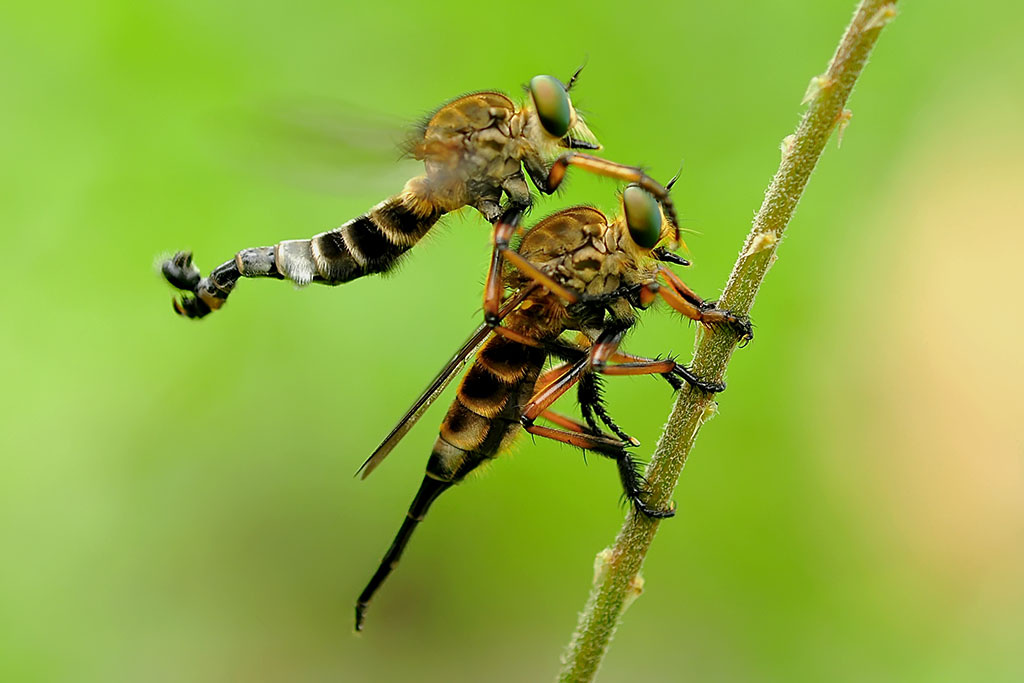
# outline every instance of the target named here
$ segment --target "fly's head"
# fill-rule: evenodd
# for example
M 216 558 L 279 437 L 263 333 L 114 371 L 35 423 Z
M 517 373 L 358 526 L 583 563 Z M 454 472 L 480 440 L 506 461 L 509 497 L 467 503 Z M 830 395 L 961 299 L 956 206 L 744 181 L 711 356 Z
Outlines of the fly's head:
M 601 146 L 573 105 L 569 93 L 578 75 L 579 69 L 567 84 L 551 75 L 539 75 L 532 78 L 526 89 L 529 94 L 524 110 L 527 118 L 524 132 L 543 157 L 552 159 L 568 149 L 599 150 Z
M 613 229 L 617 231 L 620 248 L 631 257 L 640 280 L 647 279 L 654 273 L 658 262 L 667 262 L 689 266 L 689 262 L 671 252 L 668 247 L 679 241 L 678 230 L 666 217 L 660 203 L 649 193 L 638 185 L 630 183 L 621 194 L 622 210 L 620 216 L 614 223 Z

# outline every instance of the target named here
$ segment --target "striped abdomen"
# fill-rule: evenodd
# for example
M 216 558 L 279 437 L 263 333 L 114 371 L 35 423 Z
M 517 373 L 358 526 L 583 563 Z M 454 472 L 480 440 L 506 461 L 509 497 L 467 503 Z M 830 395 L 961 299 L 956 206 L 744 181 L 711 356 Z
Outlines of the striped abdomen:
M 443 422 L 426 469 L 426 473 L 399 531 L 370 581 L 357 600 L 355 612 L 357 630 L 361 630 L 366 608 L 376 592 L 395 567 L 414 531 L 438 496 L 486 460 L 493 458 L 514 438 L 521 427 L 520 419 L 522 406 L 530 400 L 547 355 L 545 351 L 494 335 L 483 346 L 459 387 L 457 396 Z M 524 318 L 518 313 L 513 313 L 505 322 L 514 329 Z
M 162 269 L 167 280 L 178 289 L 194 292 L 195 298 L 185 297 L 175 303 L 176 310 L 187 317 L 200 318 L 222 306 L 241 277 L 260 277 L 287 278 L 302 286 L 314 282 L 336 285 L 370 274 L 385 272 L 395 265 L 399 258 L 426 234 L 446 212 L 428 200 L 419 188 L 424 183 L 420 177 L 409 182 L 403 192 L 379 204 L 366 214 L 358 217 L 333 230 L 317 235 L 310 239 L 284 241 L 274 246 L 249 248 L 238 252 L 233 259 L 220 265 L 203 279 L 192 262 L 190 252 L 180 252 L 163 264 Z
M 531 398 L 539 375 L 547 356 L 545 351 L 494 335 L 481 349 L 459 387 L 457 395 L 444 420 L 427 466 L 427 475 L 446 482 L 457 482 L 485 460 L 496 457 L 502 448 L 513 440 L 521 427 L 521 409 Z
M 310 239 L 283 241 L 274 247 L 244 250 L 235 257 L 242 276 L 259 276 L 272 274 L 267 270 L 272 264 L 277 273 L 301 285 L 316 282 L 339 284 L 370 274 L 385 272 L 395 264 L 401 255 L 418 242 L 444 213 L 415 199 L 410 193 L 404 192 L 379 204 L 368 213 L 358 217 L 333 230 L 319 234 Z M 273 262 L 269 265 L 265 250 L 273 249 Z

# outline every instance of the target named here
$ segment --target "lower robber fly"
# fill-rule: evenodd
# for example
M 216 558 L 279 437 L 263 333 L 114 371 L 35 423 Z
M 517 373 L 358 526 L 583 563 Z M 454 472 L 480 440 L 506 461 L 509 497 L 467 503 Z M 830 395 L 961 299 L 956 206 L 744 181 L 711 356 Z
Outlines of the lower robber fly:
M 659 297 L 685 316 L 708 326 L 727 326 L 744 341 L 753 337 L 750 322 L 698 297 L 665 263 L 687 265 L 686 261 L 657 245 L 670 240 L 674 230 L 651 195 L 634 184 L 622 193 L 623 215 L 610 220 L 602 212 L 587 206 L 571 207 L 546 218 L 525 234 L 517 250 L 500 246 L 493 260 L 484 307 L 486 320 L 434 380 L 381 445 L 359 469 L 364 479 L 375 469 L 476 351 L 473 361 L 440 428 L 422 482 L 397 535 L 355 606 L 355 628 L 362 631 L 367 605 L 398 562 L 412 534 L 438 496 L 483 463 L 496 457 L 522 430 L 597 453 L 615 461 L 624 492 L 638 513 L 657 518 L 672 517 L 674 509 L 653 508 L 647 501 L 643 478 L 628 448 L 639 445 L 614 422 L 601 403 L 597 382 L 599 375 L 661 375 L 676 391 L 686 383 L 703 392 L 723 391 L 724 385 L 702 380 L 672 358 L 647 358 L 624 353 L 618 346 L 635 322 L 637 310 L 647 308 Z M 551 404 L 576 386 L 584 423 L 551 410 Z M 510 212 L 494 226 L 499 246 L 516 232 L 521 213 Z M 579 331 L 579 341 L 567 341 L 564 332 Z M 544 372 L 544 363 L 553 358 L 561 363 Z M 502 304 L 506 284 L 514 294 Z M 536 424 L 540 417 L 556 426 Z

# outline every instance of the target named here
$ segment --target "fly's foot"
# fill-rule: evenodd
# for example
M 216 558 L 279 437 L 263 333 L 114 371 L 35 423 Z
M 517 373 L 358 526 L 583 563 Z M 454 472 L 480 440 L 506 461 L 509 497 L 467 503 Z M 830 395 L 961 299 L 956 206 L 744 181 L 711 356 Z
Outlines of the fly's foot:
M 658 519 L 664 519 L 674 517 L 676 513 L 676 508 L 674 502 L 669 504 L 668 508 L 652 508 L 642 501 L 637 499 L 633 501 L 635 507 L 637 511 L 649 518 Z
M 194 292 L 201 281 L 201 274 L 198 268 L 192 261 L 192 253 L 188 251 L 179 251 L 170 259 L 163 262 L 161 270 L 166 280 L 173 286 L 178 289 L 189 292 Z
M 730 318 L 726 324 L 738 335 L 740 345 L 744 346 L 753 339 L 753 326 L 748 316 L 736 316 L 729 313 Z
M 190 318 L 201 318 L 212 310 L 207 303 L 196 295 L 202 282 L 201 274 L 197 266 L 193 263 L 191 251 L 180 251 L 161 265 L 162 274 L 171 285 L 185 293 L 180 297 L 172 300 L 173 308 L 177 314 Z
M 162 264 L 161 270 L 166 280 L 172 285 L 183 292 L 181 296 L 173 301 L 174 310 L 180 315 L 190 318 L 200 318 L 221 307 L 241 275 L 234 260 L 221 265 L 204 278 L 193 262 L 191 252 L 181 251 Z
M 199 297 L 183 295 L 179 298 L 172 299 L 173 307 L 176 313 L 187 318 L 200 318 L 210 313 L 212 309 Z
M 700 307 L 703 314 L 705 324 L 712 328 L 724 325 L 733 330 L 739 337 L 741 345 L 745 345 L 753 339 L 753 326 L 748 316 L 735 314 L 727 309 L 719 309 L 716 301 L 707 301 Z
M 705 380 L 699 377 L 683 364 L 677 363 L 676 367 L 671 371 L 664 375 L 675 388 L 676 390 L 680 389 L 682 385 L 679 380 L 684 381 L 697 389 L 707 393 L 718 393 L 723 391 L 727 388 L 724 382 L 713 382 Z

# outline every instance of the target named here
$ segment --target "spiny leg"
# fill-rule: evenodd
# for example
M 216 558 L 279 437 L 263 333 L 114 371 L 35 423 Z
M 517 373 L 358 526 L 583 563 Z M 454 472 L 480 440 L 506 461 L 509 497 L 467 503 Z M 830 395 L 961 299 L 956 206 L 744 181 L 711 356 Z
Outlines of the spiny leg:
M 660 358 L 649 358 L 626 353 L 617 350 L 611 359 L 619 365 L 615 366 L 627 365 L 627 370 L 622 374 L 630 374 L 630 366 L 664 363 L 669 360 L 675 366 L 669 371 L 661 374 L 662 378 L 671 386 L 674 391 L 679 391 L 685 382 L 692 385 L 703 382 L 686 367 L 673 358 L 664 359 Z M 715 387 L 724 390 L 724 384 L 716 384 Z
M 660 286 L 657 282 L 644 286 L 652 293 L 658 294 L 671 306 L 686 317 L 712 328 L 719 325 L 725 325 L 735 331 L 742 341 L 746 342 L 753 338 L 752 326 L 747 316 L 739 316 L 727 310 L 717 308 L 714 303 L 702 299 L 673 272 L 664 266 L 659 266 L 658 273 L 667 281 L 667 286 Z
M 596 432 L 602 431 L 595 421 L 595 416 L 617 436 L 623 441 L 639 447 L 640 442 L 622 429 L 612 418 L 608 413 L 603 401 L 599 379 L 599 375 L 591 372 L 585 374 L 580 381 L 578 391 L 578 401 L 585 420 L 592 430 Z
M 643 478 L 636 470 L 636 463 L 625 448 L 626 444 L 601 434 L 591 434 L 548 427 L 534 424 L 535 419 L 544 413 L 553 402 L 578 382 L 581 376 L 590 366 L 590 358 L 584 358 L 572 364 L 568 370 L 535 394 L 522 412 L 521 422 L 527 432 L 559 441 L 604 455 L 616 461 L 624 490 L 627 496 L 640 512 L 650 517 L 668 517 L 674 514 L 674 509 L 663 510 L 652 508 L 644 501 Z
M 640 442 L 623 431 L 608 414 L 604 406 L 597 375 L 591 372 L 584 372 L 578 384 L 578 400 L 586 425 L 572 418 L 549 409 L 542 412 L 540 416 L 568 430 L 583 433 L 603 435 L 603 431 L 595 419 L 595 415 L 617 436 L 625 442 L 638 447 Z M 567 362 L 551 368 L 539 377 L 535 385 L 535 392 L 545 389 L 552 383 L 566 374 L 574 364 Z
M 568 431 L 584 434 L 590 433 L 590 429 L 587 426 L 568 416 L 549 409 L 543 412 L 540 417 L 549 421 Z
M 491 262 L 487 277 L 483 310 L 486 323 L 493 326 L 497 324 L 496 313 L 500 304 L 504 289 L 501 270 L 503 261 L 508 261 L 518 270 L 537 284 L 546 288 L 570 304 L 579 301 L 579 295 L 567 289 L 509 247 L 509 240 L 514 233 L 522 216 L 522 209 L 511 208 L 494 226 L 492 235 L 493 249 Z
M 483 308 L 485 321 L 490 325 L 495 325 L 497 312 L 501 303 L 504 291 L 504 284 L 502 276 L 503 248 L 507 248 L 509 241 L 515 233 L 522 219 L 524 211 L 521 207 L 512 206 L 508 209 L 493 226 L 492 235 L 492 254 L 486 282 Z
M 520 419 L 524 427 L 530 427 L 533 423 L 549 406 L 577 383 L 581 375 L 589 367 L 589 359 L 583 358 L 573 363 L 568 370 L 559 376 L 547 385 L 537 391 L 523 408 Z
M 376 571 L 358 598 L 355 608 L 355 630 L 360 632 L 363 628 L 366 610 L 373 596 L 397 565 L 406 546 L 419 522 L 423 519 L 430 506 L 438 496 L 454 484 L 450 481 L 442 481 L 427 474 L 424 478 L 418 491 L 394 540 L 382 559 Z
M 674 376 L 684 380 L 696 388 L 709 393 L 716 393 L 725 390 L 725 384 L 707 381 L 698 377 L 685 366 L 670 358 L 660 359 L 650 359 L 622 354 L 617 350 L 627 329 L 616 327 L 603 331 L 591 349 L 590 360 L 595 371 L 607 375 L 626 376 L 659 374 L 666 378 L 674 388 L 679 389 L 669 378 Z M 626 361 L 613 364 L 608 362 L 619 357 Z
M 676 232 L 674 239 L 676 243 L 681 241 L 676 213 L 668 188 L 662 185 L 648 175 L 640 168 L 621 164 L 588 154 L 571 151 L 563 154 L 555 161 L 550 170 L 545 191 L 552 192 L 560 185 L 570 165 L 576 166 L 596 174 L 635 183 L 655 197 L 663 207 L 666 216 Z
M 603 406 L 600 402 L 600 398 L 590 399 L 588 394 L 587 399 L 581 398 L 585 395 L 581 390 L 580 406 L 584 414 L 585 424 L 567 415 L 548 409 L 541 413 L 540 417 L 553 423 L 566 430 L 580 434 L 593 435 L 598 435 L 613 442 L 616 442 L 601 429 L 593 418 L 594 412 L 598 412 L 601 418 L 615 433 L 622 441 L 634 446 L 639 446 L 640 442 L 621 431 L 606 413 Z M 586 373 L 579 384 L 581 389 L 591 380 L 595 377 L 592 373 Z
M 626 497 L 630 500 L 639 512 L 651 518 L 666 518 L 674 516 L 675 508 L 659 509 L 649 506 L 644 500 L 647 494 L 643 477 L 638 470 L 638 465 L 629 452 L 617 440 L 597 436 L 532 424 L 524 428 L 527 432 L 539 436 L 598 453 L 615 461 Z

